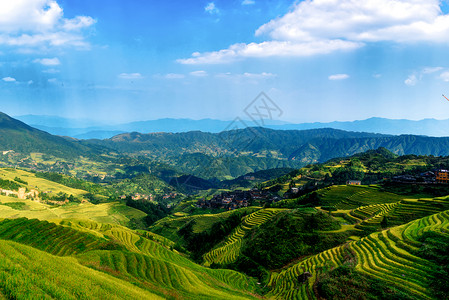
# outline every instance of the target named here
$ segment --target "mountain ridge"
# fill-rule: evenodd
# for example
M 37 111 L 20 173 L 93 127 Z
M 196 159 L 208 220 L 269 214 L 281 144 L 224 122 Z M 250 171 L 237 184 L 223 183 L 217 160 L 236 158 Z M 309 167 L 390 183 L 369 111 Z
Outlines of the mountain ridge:
M 153 120 L 131 122 L 120 124 L 103 124 L 91 120 L 62 118 L 58 117 L 29 115 L 15 117 L 29 125 L 56 135 L 62 135 L 74 137 L 80 139 L 88 139 L 97 138 L 101 139 L 110 138 L 115 135 L 122 133 L 135 131 L 144 133 L 157 132 L 184 132 L 200 130 L 206 132 L 217 133 L 229 129 L 233 123 L 233 121 L 206 119 L 195 120 L 186 118 L 174 119 L 176 118 L 164 118 Z M 411 134 L 441 137 L 445 136 L 449 136 L 449 132 L 445 128 L 449 128 L 449 119 L 439 120 L 430 118 L 419 120 L 397 119 L 392 119 L 377 117 L 373 117 L 364 120 L 324 122 L 302 123 L 297 123 L 269 120 L 265 120 L 264 127 L 279 130 L 300 130 L 324 128 L 331 128 L 349 131 L 366 132 L 398 135 L 403 134 Z M 259 126 L 251 120 L 244 120 L 240 127 L 250 126 L 251 127 Z

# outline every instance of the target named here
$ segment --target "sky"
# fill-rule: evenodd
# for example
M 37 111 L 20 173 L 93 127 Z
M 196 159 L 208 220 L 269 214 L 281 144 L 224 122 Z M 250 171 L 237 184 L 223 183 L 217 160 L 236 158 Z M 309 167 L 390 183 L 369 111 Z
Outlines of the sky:
M 449 119 L 449 103 L 441 94 L 449 94 L 449 2 L 434 0 L 306 0 L 302 1 L 270 0 L 157 1 L 149 0 L 0 0 L 0 111 L 14 116 L 30 114 L 90 119 L 106 123 L 117 123 L 165 118 L 218 119 L 223 120 L 248 119 L 248 107 L 258 108 L 258 94 L 264 92 L 271 106 L 277 108 L 269 118 L 292 123 L 360 120 L 372 117 L 419 120 L 426 118 Z

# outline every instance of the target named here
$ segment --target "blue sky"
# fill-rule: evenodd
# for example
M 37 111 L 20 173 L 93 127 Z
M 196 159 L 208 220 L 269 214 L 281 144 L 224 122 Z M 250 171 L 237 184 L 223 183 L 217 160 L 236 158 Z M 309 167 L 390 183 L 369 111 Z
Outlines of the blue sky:
M 297 123 L 321 121 L 344 121 L 377 117 L 417 119 L 430 118 L 449 119 L 449 103 L 441 95 L 449 92 L 449 17 L 446 1 L 386 0 L 338 0 L 279 1 L 271 0 L 159 1 L 123 0 L 34 0 L 0 1 L 0 110 L 11 115 L 38 114 L 90 119 L 110 123 L 167 118 L 207 118 L 231 120 L 237 117 L 245 118 L 244 110 L 260 92 L 264 92 L 283 110 L 279 120 Z

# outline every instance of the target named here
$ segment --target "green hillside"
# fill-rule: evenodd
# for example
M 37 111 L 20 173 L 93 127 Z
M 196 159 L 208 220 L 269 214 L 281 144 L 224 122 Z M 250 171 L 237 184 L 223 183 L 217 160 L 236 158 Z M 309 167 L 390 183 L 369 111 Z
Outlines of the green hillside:
M 209 266 L 214 263 L 217 264 L 229 264 L 235 262 L 239 257 L 242 245 L 242 240 L 246 233 L 255 227 L 264 223 L 273 217 L 273 216 L 282 211 L 282 209 L 261 209 L 243 218 L 241 224 L 228 236 L 224 242 L 213 250 L 204 255 L 204 265 Z
M 0 149 L 3 151 L 13 150 L 24 154 L 29 154 L 33 152 L 45 153 L 51 155 L 63 158 L 74 158 L 83 155 L 87 156 L 87 152 L 91 157 L 98 153 L 93 149 L 81 144 L 74 140 L 71 140 L 56 136 L 34 128 L 29 126 L 24 123 L 12 118 L 5 114 L 0 112 Z
M 151 292 L 166 297 L 178 299 L 183 298 L 193 299 L 204 298 L 227 299 L 231 298 L 240 299 L 253 298 L 250 293 L 256 290 L 255 281 L 234 271 L 226 270 L 211 270 L 195 264 L 189 260 L 169 249 L 170 242 L 153 235 L 143 235 L 118 225 L 105 224 L 67 219 L 57 221 L 60 225 L 43 221 L 23 219 L 6 219 L 0 222 L 0 239 L 18 242 L 57 256 L 70 257 L 66 261 L 74 265 L 71 269 L 79 268 L 83 271 L 82 265 L 115 277 L 118 282 L 124 282 L 116 286 L 135 284 L 135 296 L 129 296 L 132 299 L 140 299 L 136 296 L 139 292 L 146 299 L 151 299 Z M 60 259 L 49 255 L 43 256 L 34 250 L 21 246 L 16 250 L 23 256 L 22 249 L 28 249 L 25 255 L 29 260 L 17 260 L 15 254 L 8 254 L 11 260 L 8 264 L 17 264 L 18 268 L 23 267 L 31 273 L 36 271 L 41 264 L 46 264 L 50 267 L 59 263 Z M 23 294 L 31 294 L 35 285 L 28 286 L 23 280 L 18 282 L 16 273 L 7 273 L 7 263 L 0 270 L 4 276 L 5 288 L 9 295 L 14 295 L 15 289 L 13 283 L 20 286 L 19 291 Z M 94 291 L 84 291 L 78 287 L 79 291 L 71 296 L 87 294 L 81 298 L 100 297 L 89 293 Z M 49 277 L 42 276 L 37 284 L 42 284 L 46 281 L 52 281 L 53 272 L 49 272 Z M 42 294 L 52 296 L 53 290 L 43 289 Z M 27 261 L 39 257 L 35 263 L 26 267 Z M 104 293 L 114 293 L 108 288 L 102 288 Z M 6 247 L 14 244 L 2 242 Z M 92 281 L 102 280 L 102 275 Z M 90 276 L 95 277 L 95 271 Z M 67 264 L 61 263 L 62 268 Z M 66 280 L 71 278 L 68 274 Z
M 13 242 L 0 240 L 0 283 L 0 295 L 7 299 L 44 299 L 48 298 L 65 299 L 163 299 L 164 297 L 140 288 L 127 281 L 119 279 L 104 272 L 99 271 L 80 265 L 75 257 L 57 257 L 39 250 Z
M 249 129 L 215 134 L 196 132 L 173 134 L 124 134 L 105 141 L 76 141 L 48 135 L 0 114 L 0 134 L 4 148 L 0 162 L 0 176 L 0 299 L 255 299 L 447 299 L 449 274 L 449 185 L 435 183 L 432 170 L 449 167 L 449 157 L 425 156 L 415 154 L 446 154 L 447 139 L 409 136 L 386 136 L 326 129 L 303 131 L 278 131 L 259 128 L 256 135 Z M 347 180 L 359 180 L 362 185 L 348 185 Z M 379 146 L 385 147 L 358 153 Z
M 401 299 L 437 299 L 441 291 L 431 289 L 433 284 L 437 279 L 437 272 L 439 268 L 432 259 L 440 258 L 435 255 L 430 259 L 431 255 L 425 254 L 425 247 L 434 247 L 435 243 L 445 241 L 444 246 L 448 248 L 446 231 L 449 225 L 449 215 L 447 211 L 416 220 L 401 226 L 375 233 L 361 239 L 323 252 L 317 255 L 306 258 L 298 263 L 279 272 L 272 272 L 269 285 L 271 289 L 269 295 L 278 298 L 317 299 L 315 285 L 318 281 L 318 289 L 321 297 L 342 299 L 359 295 L 368 298 L 386 297 Z M 298 276 L 308 271 L 312 276 L 304 282 L 298 282 Z M 378 290 L 369 287 L 370 283 L 374 285 Z M 422 241 L 430 241 L 429 245 L 425 245 Z M 447 278 L 447 273 L 441 273 Z M 437 289 L 441 287 L 432 287 Z

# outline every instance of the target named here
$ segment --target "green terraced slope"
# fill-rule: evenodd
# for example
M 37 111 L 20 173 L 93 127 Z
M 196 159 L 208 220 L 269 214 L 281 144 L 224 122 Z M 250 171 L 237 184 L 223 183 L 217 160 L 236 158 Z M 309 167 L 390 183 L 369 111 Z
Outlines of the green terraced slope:
M 392 193 L 381 191 L 378 186 L 355 186 L 339 185 L 325 188 L 318 191 L 324 205 L 327 206 L 332 206 L 338 209 L 346 210 L 349 209 L 355 209 L 361 206 L 367 206 L 376 204 L 393 203 L 401 200 L 406 197 Z
M 240 213 L 245 212 L 249 214 L 261 208 L 258 207 L 249 207 L 247 208 L 241 208 L 237 210 L 229 211 L 224 212 L 216 214 L 205 214 L 188 216 L 180 217 L 172 216 L 166 217 L 158 221 L 150 227 L 150 230 L 155 233 L 163 236 L 175 242 L 176 242 L 181 238 L 178 234 L 178 230 L 184 225 L 189 222 L 194 221 L 193 233 L 198 233 L 206 231 L 210 229 L 216 223 L 227 219 L 231 216 L 238 211 Z
M 242 222 L 226 239 L 222 245 L 215 249 L 207 253 L 203 257 L 205 266 L 209 266 L 213 263 L 220 264 L 228 264 L 236 261 L 239 255 L 242 244 L 242 240 L 245 234 L 255 227 L 260 225 L 267 221 L 280 212 L 284 210 L 282 209 L 268 208 L 270 209 L 262 209 L 255 212 L 245 217 Z
M 72 257 L 58 257 L 15 242 L 0 240 L 0 290 L 6 299 L 115 299 L 163 299 L 163 297 L 136 286 L 131 283 L 81 265 Z
M 129 296 L 123 296 L 122 299 L 152 299 L 149 295 L 156 294 L 166 298 L 183 299 L 251 299 L 256 297 L 252 294 L 256 291 L 255 280 L 235 271 L 211 269 L 198 265 L 174 251 L 170 250 L 173 243 L 164 238 L 153 234 L 134 231 L 120 225 L 104 224 L 83 220 L 64 220 L 54 221 L 60 225 L 45 221 L 22 219 L 6 219 L 0 222 L 0 241 L 6 239 L 28 245 L 55 255 L 62 256 L 80 267 L 85 266 L 110 275 L 122 280 L 132 282 L 136 288 L 143 289 L 142 293 L 149 292 L 145 297 Z M 110 299 L 105 296 L 92 298 Z M 31 293 L 28 288 L 24 288 L 27 293 Z M 38 258 L 32 256 L 28 259 Z M 55 261 L 59 258 L 54 256 Z M 11 243 L 5 241 L 1 243 Z M 2 271 L 0 267 L 0 277 Z
M 11 240 L 23 244 L 28 245 L 40 250 L 45 251 L 54 255 L 63 256 L 67 256 L 91 250 L 100 249 L 108 246 L 108 240 L 104 238 L 100 238 L 90 233 L 80 231 L 67 227 L 58 225 L 45 221 L 40 221 L 36 219 L 31 220 L 24 218 L 18 219 L 6 219 L 0 222 L 0 239 L 7 240 Z
M 369 277 L 378 279 L 386 286 L 391 286 L 406 293 L 415 299 L 432 299 L 428 289 L 431 273 L 428 261 L 415 255 L 421 244 L 418 240 L 424 232 L 430 231 L 437 232 L 444 235 L 448 235 L 449 223 L 449 211 L 444 211 L 400 226 L 372 234 L 359 240 L 323 252 L 305 259 L 298 263 L 279 272 L 272 272 L 269 283 L 270 291 L 268 296 L 278 299 L 317 299 L 314 288 L 315 281 L 328 270 L 342 265 L 348 252 L 352 254 L 356 261 L 355 269 Z M 310 272 L 312 276 L 304 283 L 298 283 L 297 277 L 305 272 Z

